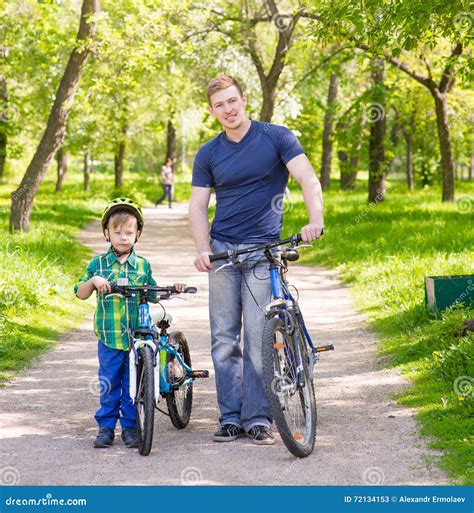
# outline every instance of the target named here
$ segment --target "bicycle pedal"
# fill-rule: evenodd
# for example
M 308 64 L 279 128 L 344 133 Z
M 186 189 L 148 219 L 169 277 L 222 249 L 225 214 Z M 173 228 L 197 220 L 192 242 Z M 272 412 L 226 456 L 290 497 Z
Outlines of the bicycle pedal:
M 209 377 L 209 371 L 207 370 L 194 370 L 190 372 L 187 372 L 187 377 L 194 378 L 205 378 Z
M 331 343 L 330 345 L 318 346 L 315 348 L 315 352 L 320 353 L 318 352 L 322 352 L 334 350 L 334 347 Z

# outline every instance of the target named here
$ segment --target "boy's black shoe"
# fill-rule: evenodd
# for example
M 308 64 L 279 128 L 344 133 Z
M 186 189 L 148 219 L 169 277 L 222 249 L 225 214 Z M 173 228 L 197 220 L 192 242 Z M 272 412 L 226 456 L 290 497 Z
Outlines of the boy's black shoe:
M 213 436 L 214 441 L 219 442 L 228 442 L 233 441 L 239 437 L 245 436 L 245 431 L 241 428 L 233 424 L 223 424 L 220 428 Z
M 138 433 L 136 428 L 123 428 L 122 431 L 121 437 L 125 444 L 127 448 L 138 448 L 139 446 L 139 440 Z
M 275 443 L 275 440 L 270 429 L 266 426 L 262 425 L 256 425 L 247 432 L 247 436 L 252 439 L 253 443 L 257 445 L 271 445 Z
M 105 427 L 100 427 L 99 432 L 94 443 L 94 448 L 106 448 L 112 445 L 114 437 L 114 432 L 111 428 Z

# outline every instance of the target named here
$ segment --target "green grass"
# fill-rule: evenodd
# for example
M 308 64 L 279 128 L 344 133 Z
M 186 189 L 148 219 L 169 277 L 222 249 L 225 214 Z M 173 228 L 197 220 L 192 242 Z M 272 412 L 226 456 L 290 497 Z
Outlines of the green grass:
M 0 382 L 5 382 L 45 351 L 51 348 L 66 330 L 76 327 L 84 318 L 86 312 L 92 310 L 91 302 L 80 302 L 73 297 L 72 288 L 75 279 L 84 272 L 85 264 L 90 256 L 89 251 L 75 240 L 75 236 L 82 227 L 93 219 L 98 217 L 107 200 L 119 195 L 130 195 L 143 204 L 149 206 L 161 193 L 161 188 L 156 177 L 136 174 L 125 176 L 125 186 L 119 191 L 114 190 L 112 176 L 97 173 L 92 176 L 92 190 L 88 193 L 83 192 L 80 174 L 68 176 L 61 192 L 54 192 L 54 182 L 51 178 L 44 181 L 35 200 L 32 214 L 30 231 L 25 234 L 8 234 L 10 194 L 17 187 L 13 184 L 0 184 L 0 234 L 3 241 L 0 250 Z M 189 180 L 178 175 L 175 198 L 179 201 L 188 198 L 190 189 Z
M 387 365 L 399 368 L 414 384 L 397 398 L 400 402 L 417 410 L 422 433 L 432 437 L 431 446 L 443 450 L 441 465 L 456 483 L 472 484 L 474 477 L 473 432 L 474 394 L 472 383 L 474 376 L 474 336 L 461 337 L 464 321 L 474 318 L 474 309 L 462 308 L 448 312 L 435 321 L 424 307 L 424 276 L 473 273 L 474 256 L 474 184 L 458 186 L 458 201 L 453 204 L 441 204 L 439 188 L 407 194 L 402 184 L 392 183 L 385 202 L 370 206 L 366 203 L 366 184 L 360 184 L 355 192 L 332 191 L 325 195 L 326 235 L 310 250 L 305 251 L 301 261 L 307 264 L 319 264 L 338 269 L 346 282 L 352 285 L 358 308 L 366 313 L 372 327 L 381 335 L 380 353 L 387 359 Z M 285 208 L 284 236 L 297 232 L 306 222 L 306 212 L 299 190 L 293 187 L 291 201 Z M 453 383 L 462 376 L 468 377 L 462 392 Z
M 325 195 L 326 235 L 313 249 L 303 252 L 302 263 L 322 264 L 339 270 L 344 280 L 352 285 L 358 308 L 367 314 L 372 326 L 381 336 L 380 352 L 387 358 L 387 364 L 400 369 L 414 384 L 398 397 L 399 402 L 417 410 L 422 433 L 431 437 L 430 445 L 443 451 L 441 464 L 456 483 L 469 484 L 473 483 L 473 386 L 455 390 L 454 383 L 460 376 L 473 376 L 473 337 L 460 337 L 464 320 L 474 317 L 473 309 L 462 308 L 447 313 L 439 320 L 431 319 L 424 307 L 423 277 L 427 275 L 472 273 L 474 238 L 473 208 L 474 184 L 458 186 L 458 202 L 453 205 L 441 203 L 438 188 L 407 194 L 401 184 L 391 184 L 386 202 L 371 206 L 366 205 L 366 183 L 361 183 L 355 192 L 333 191 Z M 73 238 L 82 226 L 98 216 L 106 201 L 117 195 L 130 195 L 142 204 L 150 206 L 161 192 L 157 177 L 139 174 L 127 175 L 123 189 L 115 192 L 111 176 L 97 173 L 93 175 L 91 193 L 83 193 L 79 175 L 68 176 L 62 192 L 55 194 L 53 180 L 45 180 L 34 203 L 31 228 L 28 234 L 7 235 L 9 195 L 15 188 L 13 184 L 0 185 L 0 231 L 5 242 L 0 249 L 0 382 L 9 378 L 54 344 L 64 331 L 77 326 L 92 307 L 91 303 L 74 300 L 71 287 L 91 254 Z M 292 186 L 292 197 L 285 216 L 284 235 L 296 232 L 306 223 L 306 211 L 297 187 Z M 188 201 L 190 191 L 189 176 L 178 176 L 175 200 Z

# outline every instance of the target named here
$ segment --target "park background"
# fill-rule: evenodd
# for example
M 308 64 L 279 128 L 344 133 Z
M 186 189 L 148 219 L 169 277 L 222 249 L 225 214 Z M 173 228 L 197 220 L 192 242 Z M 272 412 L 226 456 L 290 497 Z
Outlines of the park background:
M 417 411 L 421 434 L 429 436 L 429 445 L 444 452 L 441 463 L 454 483 L 472 484 L 474 472 L 472 441 L 474 401 L 473 333 L 465 328 L 474 311 L 462 302 L 434 317 L 424 305 L 424 276 L 473 274 L 474 210 L 472 115 L 474 100 L 471 88 L 473 11 L 470 2 L 422 0 L 404 1 L 207 1 L 84 0 L 0 1 L 0 233 L 0 379 L 7 382 L 84 318 L 92 305 L 73 302 L 72 285 L 91 253 L 74 238 L 80 229 L 98 216 L 106 201 L 120 194 L 150 207 L 160 193 L 159 172 L 167 156 L 176 157 L 175 200 L 189 200 L 192 163 L 197 148 L 220 130 L 206 109 L 205 86 L 209 79 L 225 72 L 243 82 L 251 118 L 286 125 L 300 138 L 325 190 L 326 235 L 301 261 L 336 268 L 351 287 L 360 311 L 364 312 L 381 339 L 380 352 L 387 365 L 396 367 L 414 382 L 397 400 Z M 299 188 L 290 182 L 290 199 L 281 199 L 285 234 L 297 232 L 307 219 Z

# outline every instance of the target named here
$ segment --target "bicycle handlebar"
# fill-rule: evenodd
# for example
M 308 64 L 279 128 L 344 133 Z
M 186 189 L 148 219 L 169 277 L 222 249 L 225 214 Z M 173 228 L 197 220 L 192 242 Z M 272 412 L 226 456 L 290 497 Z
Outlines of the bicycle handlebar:
M 132 292 L 138 292 L 142 291 L 151 292 L 157 292 L 162 294 L 165 296 L 161 299 L 166 299 L 167 295 L 168 297 L 172 294 L 187 293 L 193 294 L 197 292 L 197 287 L 188 287 L 182 292 L 178 291 L 174 286 L 163 287 L 155 286 L 135 286 L 111 284 L 111 293 L 128 294 Z
M 236 256 L 253 252 L 260 250 L 268 249 L 282 245 L 288 244 L 292 244 L 292 246 L 296 246 L 298 244 L 303 241 L 300 233 L 294 234 L 291 237 L 268 243 L 240 250 L 229 250 L 219 253 L 209 255 L 210 263 L 219 260 L 224 260 L 228 258 L 236 257 Z M 321 236 L 325 232 L 322 229 Z

